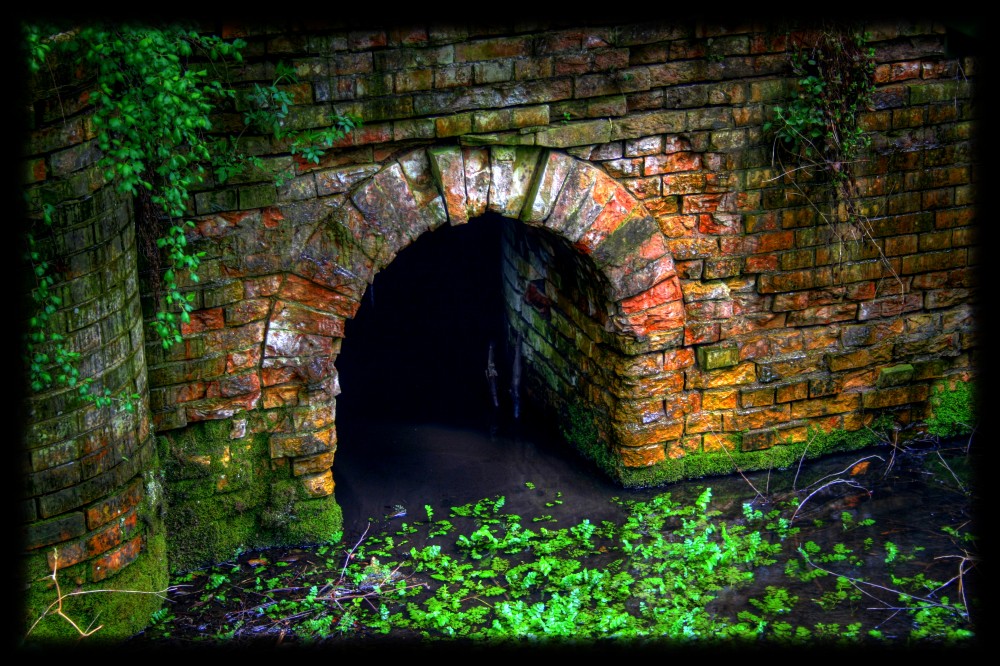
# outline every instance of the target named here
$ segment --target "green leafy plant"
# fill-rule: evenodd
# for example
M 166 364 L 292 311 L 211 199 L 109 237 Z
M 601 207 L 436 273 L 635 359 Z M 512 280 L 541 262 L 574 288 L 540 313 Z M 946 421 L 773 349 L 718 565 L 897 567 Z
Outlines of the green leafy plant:
M 827 220 L 833 219 L 848 223 L 844 229 L 835 228 L 839 240 L 835 246 L 839 263 L 848 261 L 863 241 L 870 241 L 891 273 L 895 271 L 877 243 L 873 241 L 868 215 L 861 205 L 861 190 L 858 179 L 859 166 L 871 144 L 871 138 L 861 121 L 862 112 L 873 109 L 875 49 L 867 44 L 867 35 L 848 26 L 832 26 L 798 37 L 789 59 L 791 70 L 795 79 L 793 92 L 787 103 L 773 107 L 773 117 L 763 124 L 764 132 L 773 132 L 775 146 L 774 157 L 782 166 L 782 176 Z M 829 213 L 816 203 L 816 192 L 832 192 Z M 818 189 L 802 184 L 816 182 Z
M 823 160 L 836 181 L 848 177 L 848 166 L 870 143 L 870 139 L 858 122 L 860 113 L 870 107 L 874 90 L 874 49 L 865 45 L 865 35 L 834 29 L 821 31 L 813 43 L 801 45 L 790 57 L 793 74 L 797 77 L 795 93 L 787 105 L 774 107 L 774 119 L 764 124 L 765 131 L 773 129 L 777 138 L 792 155 L 814 160 Z
M 922 569 L 895 572 L 892 568 L 910 566 L 913 553 L 902 553 L 871 521 L 840 517 L 843 525 L 815 526 L 844 537 L 866 536 L 864 553 L 843 541 L 824 547 L 797 528 L 782 529 L 797 502 L 777 500 L 765 511 L 745 502 L 735 521 L 722 520 L 707 486 L 686 503 L 662 492 L 646 500 L 614 499 L 626 514 L 619 522 L 582 520 L 569 527 L 527 529 L 521 517 L 506 510 L 506 498 L 498 496 L 452 507 L 449 526 L 435 544 L 411 545 L 397 534 L 365 534 L 335 562 L 335 544 L 323 545 L 324 557 L 286 563 L 290 573 L 248 590 L 230 567 L 212 569 L 219 576 L 201 576 L 209 605 L 235 605 L 246 624 L 227 623 L 220 640 L 254 637 L 271 630 L 309 642 L 370 637 L 389 634 L 430 641 L 458 639 L 499 643 L 581 643 L 585 641 L 695 642 L 706 645 L 715 641 L 788 644 L 834 643 L 847 645 L 897 639 L 900 624 L 906 628 L 905 641 L 965 643 L 974 636 L 964 600 L 952 601 L 954 580 L 941 582 Z M 807 584 L 808 597 L 783 585 L 772 567 L 787 550 L 784 573 L 789 581 Z M 808 624 L 796 621 L 807 602 L 826 613 L 848 612 Z M 753 591 L 742 606 L 732 607 L 733 590 Z M 441 521 L 414 523 L 426 532 L 442 529 Z M 882 563 L 887 580 L 875 579 L 871 564 Z M 885 617 L 908 617 L 888 632 Z M 863 617 L 870 605 L 881 611 L 873 620 Z M 947 534 L 966 544 L 958 528 Z M 964 558 L 958 579 L 972 564 Z M 177 626 L 160 628 L 176 635 Z M 730 601 L 716 606 L 721 594 Z
M 120 193 L 136 197 L 139 202 L 138 229 L 140 236 L 153 238 L 154 297 L 163 304 L 150 323 L 165 350 L 182 340 L 181 325 L 189 323 L 195 295 L 182 291 L 182 276 L 196 285 L 203 252 L 193 250 L 186 237 L 194 222 L 183 219 L 191 208 L 191 191 L 213 173 L 220 183 L 250 168 L 261 168 L 261 161 L 238 150 L 238 137 L 219 138 L 213 131 L 212 114 L 228 104 L 245 103 L 247 127 L 262 129 L 290 142 L 289 152 L 317 164 L 325 150 L 361 124 L 355 116 L 331 118 L 329 126 L 291 133 L 283 126 L 293 100 L 280 84 L 297 82 L 293 70 L 279 63 L 276 80 L 269 86 L 255 85 L 242 101 L 227 79 L 230 65 L 242 63 L 243 39 L 227 40 L 180 25 L 109 24 L 97 23 L 60 27 L 33 22 L 21 25 L 28 70 L 38 74 L 55 58 L 94 77 L 88 91 L 102 174 Z M 138 395 L 111 396 L 110 391 L 91 392 L 92 379 L 81 380 L 75 365 L 79 358 L 59 333 L 52 331 L 52 316 L 63 304 L 54 287 L 53 259 L 44 257 L 34 232 L 29 230 L 27 258 L 35 280 L 32 296 L 36 307 L 27 331 L 26 352 L 30 387 L 35 392 L 55 387 L 77 388 L 81 397 L 102 406 L 117 402 L 132 410 Z M 56 204 L 42 203 L 34 213 L 49 229 L 59 210 Z M 166 266 L 160 268 L 159 255 L 166 257 Z M 285 176 L 272 174 L 277 183 Z

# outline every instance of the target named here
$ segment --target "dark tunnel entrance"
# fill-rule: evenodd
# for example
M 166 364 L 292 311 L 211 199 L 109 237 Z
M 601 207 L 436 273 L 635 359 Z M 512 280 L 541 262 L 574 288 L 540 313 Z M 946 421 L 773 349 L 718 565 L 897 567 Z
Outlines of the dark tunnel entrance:
M 343 511 L 345 538 L 351 541 L 366 532 L 370 520 L 387 521 L 397 505 L 404 506 L 413 520 L 423 519 L 426 504 L 438 515 L 447 515 L 450 507 L 504 493 L 513 508 L 531 501 L 525 481 L 544 482 L 576 498 L 579 507 L 600 516 L 614 485 L 561 440 L 552 411 L 522 396 L 519 417 L 515 418 L 511 393 L 513 350 L 509 345 L 503 283 L 502 239 L 516 221 L 490 214 L 464 225 L 443 227 L 424 235 L 402 251 L 370 284 L 356 316 L 347 323 L 342 349 L 336 361 L 341 389 L 336 408 L 338 443 L 333 468 L 336 498 Z M 491 341 L 494 346 L 498 407 L 494 406 L 486 373 Z
M 347 322 L 342 349 L 336 362 L 342 392 L 337 401 L 337 428 L 349 428 L 356 420 L 411 420 L 478 425 L 495 416 L 486 371 L 491 342 L 497 367 L 507 362 L 501 264 L 501 232 L 505 219 L 491 214 L 458 226 L 445 226 L 424 235 L 403 250 L 376 277 L 366 291 L 357 315 Z M 498 397 L 502 390 L 500 382 L 509 375 L 509 368 L 498 367 Z

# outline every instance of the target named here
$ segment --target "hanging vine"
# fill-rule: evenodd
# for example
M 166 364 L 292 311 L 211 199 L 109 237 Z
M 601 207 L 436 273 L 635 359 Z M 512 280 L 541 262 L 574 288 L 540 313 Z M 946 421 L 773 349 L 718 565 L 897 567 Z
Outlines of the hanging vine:
M 52 53 L 96 76 L 88 95 L 101 156 L 97 164 L 119 192 L 137 198 L 139 238 L 154 238 L 156 258 L 153 289 L 162 306 L 150 323 L 165 350 L 181 341 L 181 324 L 189 322 L 194 294 L 182 292 L 179 281 L 182 274 L 196 284 L 202 253 L 192 250 L 185 234 L 195 223 L 184 219 L 190 207 L 191 191 L 212 172 L 220 183 L 252 167 L 261 168 L 261 161 L 237 150 L 237 138 L 213 136 L 211 114 L 227 103 L 235 103 L 239 95 L 226 78 L 230 65 L 242 62 L 243 39 L 229 41 L 182 26 L 85 25 L 66 30 L 28 23 L 22 27 L 29 69 L 33 74 L 45 68 Z M 63 304 L 53 290 L 52 261 L 43 257 L 32 231 L 28 230 L 28 257 L 35 280 L 32 297 L 36 307 L 25 344 L 30 388 L 37 392 L 56 386 L 78 387 L 80 397 L 103 405 L 111 403 L 110 392 L 91 393 L 91 379 L 81 380 L 75 366 L 80 354 L 69 349 L 63 336 L 51 330 L 51 317 Z M 279 77 L 269 87 L 258 84 L 239 101 L 247 104 L 246 126 L 265 130 L 279 138 L 290 138 L 291 151 L 317 163 L 325 150 L 361 123 L 357 117 L 333 117 L 328 128 L 292 133 L 283 129 L 290 99 L 278 84 L 294 81 L 294 72 L 279 67 Z M 37 213 L 50 228 L 56 206 L 47 204 Z M 137 396 L 123 396 L 122 402 L 128 410 Z M 286 175 L 272 174 L 278 182 Z

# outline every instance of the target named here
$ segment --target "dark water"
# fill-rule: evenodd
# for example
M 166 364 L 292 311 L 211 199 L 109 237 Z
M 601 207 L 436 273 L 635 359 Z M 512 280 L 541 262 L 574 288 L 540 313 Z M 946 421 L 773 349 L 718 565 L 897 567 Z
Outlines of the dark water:
M 624 491 L 559 440 L 555 430 L 540 420 L 542 415 L 532 414 L 519 422 L 484 419 L 482 424 L 403 420 L 347 422 L 339 427 L 339 443 L 335 466 L 336 496 L 343 509 L 347 536 L 364 530 L 370 518 L 383 518 L 391 505 L 400 504 L 422 518 L 426 503 L 438 514 L 447 514 L 448 508 L 499 495 L 506 497 L 508 510 L 526 514 L 542 507 L 551 513 L 552 508 L 543 505 L 561 491 L 562 507 L 572 507 L 572 515 L 588 516 L 595 520 L 610 519 L 620 513 L 608 499 L 622 495 Z

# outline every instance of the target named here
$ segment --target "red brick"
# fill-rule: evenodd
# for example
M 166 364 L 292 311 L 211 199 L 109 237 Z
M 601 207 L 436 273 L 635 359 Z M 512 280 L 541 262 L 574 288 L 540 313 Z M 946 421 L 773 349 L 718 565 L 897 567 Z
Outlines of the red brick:
M 295 367 L 275 367 L 271 368 L 263 368 L 261 372 L 261 382 L 263 386 L 267 387 L 286 383 L 301 379 L 299 372 Z
M 625 222 L 639 204 L 622 186 L 618 186 L 612 191 L 612 195 L 599 214 L 585 231 L 581 237 L 573 246 L 586 254 L 590 254 L 607 236 L 611 234 Z
M 686 322 L 684 334 L 684 344 L 687 346 L 699 344 L 708 344 L 716 342 L 720 340 L 720 324 L 712 322 Z
M 684 432 L 687 434 L 695 434 L 711 432 L 717 432 L 722 430 L 722 414 L 715 412 L 709 412 L 704 411 L 688 415 L 685 421 Z
M 298 396 L 300 387 L 295 385 L 285 385 L 263 389 L 262 404 L 265 409 L 269 409 L 278 407 L 293 406 L 298 405 Z
M 627 323 L 631 331 L 637 336 L 645 336 L 655 332 L 662 332 L 672 329 L 678 329 L 684 327 L 684 308 L 681 300 L 666 302 L 626 316 Z
M 144 496 L 142 481 L 137 479 L 122 492 L 111 496 L 89 507 L 85 513 L 88 530 L 93 530 L 121 516 L 137 506 Z
M 620 303 L 623 313 L 630 314 L 681 299 L 682 295 L 679 281 L 675 278 L 667 278 L 649 289 L 635 296 L 622 300 Z
M 789 404 L 791 408 L 790 419 L 799 419 L 855 411 L 861 407 L 861 393 L 847 393 L 831 398 L 811 399 L 796 401 Z
M 285 299 L 295 301 L 316 309 L 349 317 L 356 311 L 358 303 L 353 293 L 342 293 L 317 284 L 293 274 L 288 274 L 278 291 L 278 295 Z
M 683 195 L 701 192 L 705 191 L 706 181 L 706 176 L 702 173 L 673 173 L 662 176 L 662 191 L 664 196 L 673 195 Z
M 747 256 L 744 265 L 744 272 L 749 273 L 760 273 L 778 271 L 779 258 L 777 254 L 771 254 L 757 255 Z
M 913 403 L 923 402 L 927 400 L 929 395 L 929 389 L 926 384 L 897 387 L 865 392 L 863 399 L 863 408 L 868 409 L 879 409 Z
M 630 468 L 639 468 L 654 465 L 665 460 L 665 454 L 663 445 L 658 443 L 636 447 L 618 447 L 617 451 L 624 466 Z M 641 435 L 635 434 L 632 439 L 640 439 Z M 659 437 L 659 435 L 652 435 L 652 437 Z
M 232 350 L 245 349 L 249 347 L 261 344 L 265 327 L 265 322 L 255 322 L 245 325 L 206 332 L 206 341 L 205 348 L 207 353 L 218 352 L 227 352 Z
M 796 383 L 777 387 L 775 398 L 777 402 L 782 403 L 805 399 L 808 397 L 808 382 L 802 381 Z
M 698 391 L 683 392 L 679 391 L 667 397 L 664 408 L 665 413 L 668 420 L 681 423 L 686 414 L 697 412 L 703 409 L 702 393 Z
M 679 152 L 672 152 L 667 154 L 645 156 L 643 160 L 643 175 L 649 176 L 701 170 L 701 155 L 697 153 Z
M 138 556 L 141 550 L 142 536 L 136 536 L 119 548 L 95 560 L 92 565 L 91 580 L 97 582 L 115 574 L 133 562 Z
M 137 514 L 133 511 L 124 516 L 117 522 L 89 537 L 86 541 L 87 555 L 92 557 L 102 554 L 120 544 L 129 533 L 135 530 L 137 523 Z
M 258 345 L 249 349 L 226 354 L 226 373 L 231 374 L 239 371 L 258 367 L 261 357 L 261 349 Z
M 224 398 L 208 399 L 202 402 L 193 404 L 184 409 L 185 416 L 190 422 L 228 418 L 237 413 L 253 409 L 259 401 L 260 393 L 256 392 L 248 395 L 231 398 Z
M 690 367 L 694 364 L 694 350 L 690 348 L 683 348 L 681 349 L 669 350 L 664 353 L 663 369 L 667 371 L 679 370 Z
M 202 332 L 208 330 L 215 330 L 223 328 L 225 324 L 223 314 L 223 308 L 220 307 L 207 310 L 196 311 L 190 314 L 190 323 L 181 323 L 180 327 L 182 335 L 189 335 Z
M 742 231 L 741 219 L 740 215 L 721 213 L 717 213 L 712 215 L 703 215 L 699 216 L 699 231 L 704 234 L 715 235 L 733 235 L 738 234 Z

